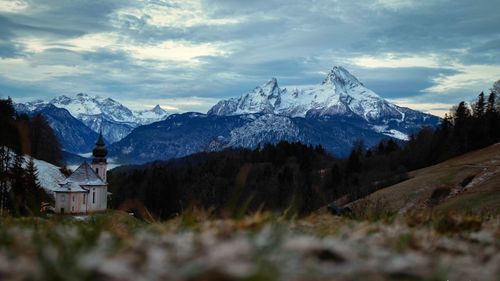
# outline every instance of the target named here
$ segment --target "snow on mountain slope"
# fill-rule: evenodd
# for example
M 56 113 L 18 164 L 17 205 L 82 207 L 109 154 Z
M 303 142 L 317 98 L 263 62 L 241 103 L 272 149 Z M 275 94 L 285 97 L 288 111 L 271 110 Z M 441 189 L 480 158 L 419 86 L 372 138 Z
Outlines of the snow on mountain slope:
M 230 142 L 224 147 L 242 147 L 253 148 L 260 144 L 273 143 L 281 140 L 292 141 L 296 141 L 301 130 L 292 122 L 293 121 L 289 118 L 272 114 L 266 114 L 256 118 L 255 120 L 235 129 L 230 132 Z
M 404 130 L 400 131 L 404 126 L 390 127 L 388 123 L 402 123 L 415 121 L 408 118 L 419 119 L 431 118 L 431 115 L 398 106 L 387 101 L 366 87 L 343 67 L 334 66 L 320 85 L 293 87 L 289 89 L 279 87 L 276 79 L 274 78 L 250 92 L 239 97 L 221 101 L 211 108 L 208 113 L 214 115 L 234 115 L 260 113 L 272 113 L 289 117 L 309 117 L 334 116 L 360 118 L 373 125 L 387 125 L 384 134 L 406 140 L 408 132 Z
M 60 187 L 59 183 L 67 178 L 61 173 L 60 168 L 56 166 L 41 160 L 33 159 L 34 164 L 38 172 L 37 176 L 40 186 L 50 194 L 52 194 L 54 190 L 58 190 Z M 25 165 L 27 165 L 29 158 L 28 156 L 25 156 Z
M 77 118 L 82 119 L 83 117 L 101 115 L 106 116 L 111 121 L 122 123 L 129 123 L 132 125 L 139 123 L 133 112 L 129 109 L 118 102 L 110 98 L 106 98 L 79 93 L 73 98 L 62 95 L 51 100 L 50 103 L 57 107 L 67 109 L 71 114 Z
M 167 111 L 166 111 L 159 106 L 161 105 L 156 105 L 153 109 L 147 110 L 137 111 L 133 111 L 134 114 L 138 123 L 143 124 L 148 124 L 159 121 L 164 120 L 168 115 Z
M 281 95 L 281 90 L 278 85 L 276 78 L 272 78 L 272 79 L 260 86 L 256 87 L 253 91 L 243 95 L 238 98 L 232 98 L 228 100 L 223 100 L 219 102 L 209 110 L 208 114 L 215 115 L 236 115 L 256 113 L 274 113 L 277 101 L 279 102 Z
M 297 87 L 289 89 L 280 89 L 275 78 L 256 88 L 252 92 L 245 94 L 240 97 L 221 101 L 210 110 L 208 114 L 225 115 L 235 115 L 253 113 L 273 113 L 293 117 L 305 117 L 309 114 L 320 115 L 356 115 L 368 121 L 377 119 L 386 116 L 403 120 L 404 115 L 397 106 L 388 102 L 366 87 L 343 67 L 335 66 L 321 84 L 307 87 Z
M 26 169 L 31 158 L 37 171 L 37 178 L 40 185 L 47 193 L 52 194 L 54 190 L 56 190 L 60 188 L 59 182 L 63 181 L 67 177 L 60 171 L 60 167 L 54 165 L 44 161 L 36 159 L 24 154 L 22 164 L 23 169 Z M 15 156 L 15 152 L 8 148 L 4 147 L 4 148 L 9 154 L 12 160 Z M 13 164 L 11 161 L 11 165 Z
M 72 116 L 79 120 L 95 132 L 99 132 L 102 130 L 103 135 L 108 142 L 115 142 L 120 140 L 130 133 L 133 129 L 139 126 L 163 120 L 168 116 L 168 113 L 158 105 L 151 110 L 133 111 L 113 99 L 96 96 L 91 96 L 83 93 L 79 93 L 74 97 L 70 97 L 63 95 L 57 97 L 47 102 L 39 100 L 22 104 L 16 104 L 16 110 L 24 112 L 31 112 L 38 111 L 42 108 L 50 104 L 58 108 L 62 108 L 68 110 Z

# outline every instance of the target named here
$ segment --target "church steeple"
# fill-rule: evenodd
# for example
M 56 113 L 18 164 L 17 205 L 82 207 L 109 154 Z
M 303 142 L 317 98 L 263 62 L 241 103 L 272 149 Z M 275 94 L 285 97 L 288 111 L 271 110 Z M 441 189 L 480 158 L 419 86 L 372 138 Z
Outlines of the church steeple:
M 92 162 L 92 168 L 101 179 L 105 182 L 106 182 L 107 175 L 107 162 L 106 158 L 107 154 L 108 153 L 106 148 L 105 145 L 104 139 L 102 135 L 102 129 L 97 140 L 96 145 L 92 152 L 93 157 Z
M 102 131 L 101 131 L 97 140 L 96 145 L 92 152 L 94 158 L 93 161 L 103 162 L 102 161 L 106 162 L 107 150 L 105 147 L 105 144 L 104 139 L 102 135 Z

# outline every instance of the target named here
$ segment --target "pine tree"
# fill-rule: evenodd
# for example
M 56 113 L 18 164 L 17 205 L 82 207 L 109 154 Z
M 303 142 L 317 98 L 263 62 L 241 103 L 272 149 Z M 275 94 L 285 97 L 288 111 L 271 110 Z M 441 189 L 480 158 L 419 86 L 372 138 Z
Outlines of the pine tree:
M 455 123 L 465 123 L 467 120 L 471 115 L 470 110 L 466 103 L 463 101 L 459 103 L 459 104 L 455 111 L 454 118 L 455 125 L 458 125 Z
M 454 135 L 456 138 L 458 145 L 458 152 L 464 152 L 468 151 L 469 147 L 469 139 L 470 123 L 470 119 L 471 115 L 470 110 L 466 103 L 463 101 L 459 103 L 454 114 Z
M 32 150 L 31 148 L 32 154 L 34 158 L 46 161 L 55 165 L 58 165 L 61 159 L 61 146 L 58 140 L 53 131 L 48 124 L 48 123 L 44 116 L 40 114 L 37 114 L 31 118 L 31 130 L 30 135 Z
M 500 80 L 499 80 L 494 83 L 492 88 L 490 89 L 493 94 L 494 92 L 496 96 L 500 95 Z M 497 99 L 496 102 L 496 109 L 499 113 L 500 111 L 500 99 Z
M 334 163 L 330 171 L 330 176 L 329 181 L 327 181 L 329 186 L 327 188 L 333 189 L 333 195 L 336 197 L 340 195 L 341 194 L 341 190 L 339 190 L 339 188 L 342 184 L 343 182 L 341 169 L 337 163 Z
M 473 108 L 473 118 L 470 120 L 471 124 L 469 135 L 470 135 L 470 145 L 469 149 L 475 149 L 480 147 L 484 147 L 488 142 L 488 130 L 485 118 L 486 103 L 485 102 L 484 94 L 482 91 L 478 96 L 477 100 Z
M 474 105 L 473 110 L 473 116 L 477 119 L 479 119 L 483 117 L 485 112 L 485 105 L 484 92 L 482 92 L 478 95 L 478 99 L 477 101 Z
M 351 151 L 351 153 L 347 161 L 347 168 L 346 172 L 348 175 L 354 173 L 359 172 L 361 169 L 361 160 L 360 158 L 361 154 L 359 149 L 355 148 Z
M 493 113 L 497 113 L 496 102 L 496 93 L 493 91 L 491 91 L 490 96 L 489 94 L 486 106 L 486 113 L 490 114 Z
M 32 157 L 27 164 L 25 174 L 25 193 L 26 197 L 25 199 L 26 209 L 32 214 L 39 214 L 41 205 L 47 198 L 44 191 L 41 187 L 38 180 L 38 172 L 36 168 Z
M 7 209 L 8 193 L 8 186 L 9 176 L 11 161 L 11 153 L 9 148 L 0 144 L 0 215 L 3 215 Z
M 443 118 L 439 127 L 440 131 L 442 132 L 445 137 L 447 137 L 452 130 L 453 128 L 453 119 L 450 114 L 445 114 Z
M 496 106 L 497 101 L 496 99 L 497 95 L 493 90 L 488 97 L 485 116 L 487 129 L 488 133 L 488 139 L 489 143 L 495 143 L 500 141 L 500 113 Z
M 23 169 L 24 159 L 22 155 L 18 153 L 15 153 L 14 160 L 11 169 L 10 168 L 11 174 L 10 187 L 9 196 L 9 200 L 7 204 L 10 210 L 11 214 L 16 215 L 24 215 L 27 213 L 24 207 L 24 200 L 26 197 L 26 193 L 24 181 L 25 175 L 25 170 Z
M 497 95 L 500 94 L 500 80 L 498 80 L 493 84 L 493 88 L 492 86 L 491 91 L 497 94 Z
M 15 120 L 16 114 L 10 98 L 6 99 L 7 100 L 0 99 L 0 146 L 6 146 L 12 148 L 19 148 L 18 136 L 15 124 Z

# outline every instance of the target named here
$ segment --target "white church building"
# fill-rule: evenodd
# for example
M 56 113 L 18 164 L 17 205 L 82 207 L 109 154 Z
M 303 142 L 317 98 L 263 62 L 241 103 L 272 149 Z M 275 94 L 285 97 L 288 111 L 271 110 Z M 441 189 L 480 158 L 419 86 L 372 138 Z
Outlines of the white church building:
M 107 175 L 107 159 L 106 161 L 107 151 L 102 134 L 100 134 L 95 147 L 92 152 L 93 158 L 90 166 L 86 161 L 82 164 L 66 179 L 59 183 L 59 187 L 54 192 L 55 204 L 54 208 L 56 213 L 67 214 L 85 214 L 95 212 L 101 212 L 107 210 L 107 200 L 108 194 L 106 173 Z

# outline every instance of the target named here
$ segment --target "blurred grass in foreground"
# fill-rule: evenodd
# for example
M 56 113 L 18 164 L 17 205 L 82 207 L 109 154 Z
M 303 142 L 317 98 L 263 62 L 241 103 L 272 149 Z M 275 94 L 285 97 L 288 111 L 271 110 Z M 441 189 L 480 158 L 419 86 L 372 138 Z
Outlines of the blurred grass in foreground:
M 497 215 L 481 215 L 424 213 L 399 215 L 388 213 L 358 215 L 352 218 L 336 217 L 319 212 L 301 218 L 288 214 L 258 212 L 235 219 L 222 219 L 215 216 L 212 211 L 193 208 L 165 222 L 143 222 L 117 210 L 82 218 L 59 216 L 40 218 L 0 218 L 0 280 L 332 280 L 493 280 L 499 271 L 500 251 L 500 221 Z

